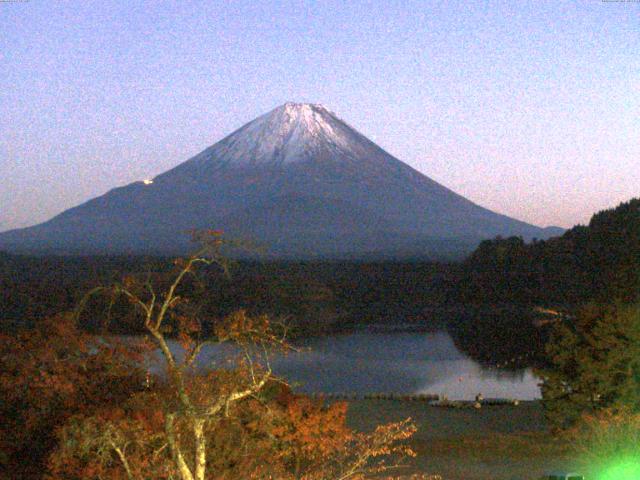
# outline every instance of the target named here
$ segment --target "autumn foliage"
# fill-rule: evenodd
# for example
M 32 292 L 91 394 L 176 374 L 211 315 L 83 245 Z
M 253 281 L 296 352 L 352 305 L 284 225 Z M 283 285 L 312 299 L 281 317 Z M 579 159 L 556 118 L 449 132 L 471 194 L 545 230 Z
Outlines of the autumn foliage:
M 87 334 L 78 329 L 71 314 L 57 316 L 43 322 L 36 328 L 12 336 L 6 335 L 0 337 L 0 388 L 2 399 L 0 406 L 0 430 L 1 440 L 0 467 L 2 472 L 14 478 L 40 477 L 48 453 L 56 445 L 55 429 L 66 422 L 77 411 L 91 412 L 105 405 L 119 404 L 137 390 L 142 388 L 143 372 L 139 367 L 142 353 L 141 347 L 130 343 L 126 347 L 116 340 L 98 339 Z
M 410 420 L 378 427 L 373 433 L 352 432 L 346 425 L 347 403 L 332 403 L 295 394 L 271 369 L 270 356 L 276 351 L 284 354 L 293 348 L 286 340 L 286 330 L 274 324 L 265 316 L 251 316 L 241 310 L 223 319 L 202 318 L 184 288 L 185 281 L 195 276 L 198 265 L 216 265 L 227 268 L 219 249 L 224 243 L 219 232 L 206 232 L 198 237 L 203 249 L 186 259 L 177 260 L 170 279 L 127 277 L 120 283 L 91 290 L 74 315 L 61 315 L 42 324 L 37 330 L 0 339 L 2 406 L 3 421 L 0 442 L 3 471 L 14 478 L 147 480 L 266 479 L 299 480 L 360 479 L 385 472 L 413 453 L 404 442 L 416 431 Z M 120 298 L 126 299 L 147 336 L 143 342 L 88 335 L 77 327 L 92 296 L 107 296 L 112 304 Z M 223 368 L 208 368 L 199 362 L 204 347 L 229 343 L 233 353 Z M 160 368 L 153 372 L 143 369 L 152 350 L 160 353 Z
M 235 478 L 309 480 L 348 478 L 364 478 L 365 473 L 385 470 L 386 464 L 374 461 L 393 454 L 401 456 L 412 452 L 401 442 L 412 434 L 414 429 L 406 422 L 381 426 L 372 434 L 356 433 L 346 427 L 346 404 L 342 402 L 326 405 L 321 401 L 292 394 L 286 386 L 274 383 L 262 398 L 249 400 L 236 408 L 223 419 L 206 430 L 208 479 L 231 479 Z M 162 479 L 181 478 L 172 458 L 166 438 L 162 395 L 143 393 L 132 398 L 121 407 L 98 411 L 90 416 L 80 414 L 72 418 L 58 432 L 59 447 L 50 458 L 50 479 L 139 479 Z M 194 443 L 188 419 L 181 419 L 175 427 L 185 445 Z M 185 448 L 185 456 L 195 455 L 195 451 Z M 124 469 L 124 457 L 128 465 Z

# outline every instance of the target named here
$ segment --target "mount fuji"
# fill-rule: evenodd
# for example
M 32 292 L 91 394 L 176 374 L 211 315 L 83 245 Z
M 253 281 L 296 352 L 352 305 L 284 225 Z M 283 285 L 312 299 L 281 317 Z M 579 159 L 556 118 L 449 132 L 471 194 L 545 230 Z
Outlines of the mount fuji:
M 36 226 L 0 233 L 0 250 L 26 253 L 107 254 L 130 253 L 161 254 L 182 253 L 193 247 L 186 232 L 195 228 L 222 229 L 228 237 L 251 239 L 264 246 L 265 256 L 290 257 L 443 256 L 472 249 L 480 240 L 500 235 L 545 238 L 563 232 L 556 228 L 543 229 L 493 212 L 473 203 L 393 157 L 321 105 L 287 103 L 250 122 L 192 158 L 149 181 L 133 183 L 110 191 Z

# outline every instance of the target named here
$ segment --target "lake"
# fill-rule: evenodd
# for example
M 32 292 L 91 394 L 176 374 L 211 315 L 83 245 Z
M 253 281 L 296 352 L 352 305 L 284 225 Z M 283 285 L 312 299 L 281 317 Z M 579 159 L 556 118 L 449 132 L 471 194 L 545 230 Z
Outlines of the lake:
M 456 348 L 450 335 L 444 331 L 423 333 L 416 332 L 354 333 L 311 338 L 297 344 L 303 351 L 273 358 L 272 366 L 275 373 L 287 379 L 296 390 L 307 393 L 390 393 L 405 394 L 426 393 L 444 395 L 451 400 L 472 400 L 479 392 L 486 398 L 510 398 L 522 400 L 540 399 L 539 381 L 528 368 L 517 372 L 482 367 Z M 203 350 L 200 366 L 219 359 L 230 352 L 228 346 L 211 346 Z

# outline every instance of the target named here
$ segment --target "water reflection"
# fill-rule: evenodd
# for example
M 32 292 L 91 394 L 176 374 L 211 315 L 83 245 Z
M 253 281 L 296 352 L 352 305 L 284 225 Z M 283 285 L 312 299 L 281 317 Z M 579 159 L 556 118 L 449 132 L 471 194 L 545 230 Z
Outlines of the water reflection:
M 301 346 L 305 351 L 274 358 L 272 363 L 274 371 L 288 380 L 297 389 L 304 392 L 341 393 L 369 393 L 378 392 L 407 394 L 416 393 L 431 393 L 445 395 L 451 399 L 473 399 L 478 392 L 485 397 L 515 398 L 524 400 L 540 398 L 538 382 L 529 369 L 516 372 L 493 369 L 485 369 L 458 350 L 448 333 L 443 331 L 432 333 L 357 333 L 316 338 L 305 341 Z M 229 348 L 212 347 L 204 351 L 203 363 L 215 360 L 221 366 L 221 358 L 230 352 Z

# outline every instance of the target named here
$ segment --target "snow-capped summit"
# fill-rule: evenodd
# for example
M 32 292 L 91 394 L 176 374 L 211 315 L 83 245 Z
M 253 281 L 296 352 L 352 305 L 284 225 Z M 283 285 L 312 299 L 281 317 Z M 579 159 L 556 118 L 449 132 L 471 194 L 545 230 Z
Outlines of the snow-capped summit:
M 348 151 L 358 140 L 358 134 L 354 135 L 355 131 L 321 104 L 315 104 L 288 102 L 255 119 L 192 159 L 193 162 L 207 162 L 213 160 L 239 165 L 286 164 L 311 158 L 322 148 L 331 148 L 337 151 Z
M 0 250 L 36 252 L 83 253 L 182 253 L 192 248 L 186 232 L 194 228 L 221 228 L 228 236 L 248 238 L 266 246 L 267 254 L 283 257 L 388 255 L 403 256 L 440 256 L 469 251 L 481 240 L 499 235 L 544 238 L 557 233 L 518 221 L 480 207 L 393 157 L 321 105 L 301 103 L 286 103 L 248 123 L 194 157 L 149 181 L 132 183 L 66 211 L 45 223 L 29 228 L 0 233 Z

